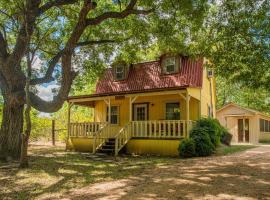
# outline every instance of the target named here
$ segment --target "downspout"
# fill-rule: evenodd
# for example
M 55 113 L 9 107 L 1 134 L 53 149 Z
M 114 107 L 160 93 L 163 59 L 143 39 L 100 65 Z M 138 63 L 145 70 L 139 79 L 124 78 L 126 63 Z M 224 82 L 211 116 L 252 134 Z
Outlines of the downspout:
M 210 111 L 211 117 L 215 116 L 213 114 L 213 96 L 212 92 L 213 94 L 212 87 L 212 78 L 209 78 L 210 82 Z

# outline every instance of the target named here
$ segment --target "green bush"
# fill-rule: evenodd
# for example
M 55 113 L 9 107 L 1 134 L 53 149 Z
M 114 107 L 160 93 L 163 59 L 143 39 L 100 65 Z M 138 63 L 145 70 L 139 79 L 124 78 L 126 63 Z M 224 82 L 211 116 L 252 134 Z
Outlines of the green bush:
M 214 152 L 215 148 L 215 147 L 211 141 L 211 139 L 208 133 L 209 133 L 210 129 L 205 127 L 195 127 L 191 130 L 190 134 L 190 138 L 195 141 L 195 155 L 198 156 L 208 156 L 212 154 Z
M 193 157 L 196 155 L 195 152 L 195 144 L 194 140 L 190 138 L 185 138 L 187 139 L 182 140 L 180 143 L 178 150 L 180 157 L 184 158 L 188 158 Z
M 221 143 L 227 145 L 228 146 L 231 144 L 232 136 L 233 138 L 232 134 L 230 134 L 228 130 L 224 127 L 222 127 L 223 131 L 222 129 L 221 139 Z
M 196 127 L 200 127 L 205 128 L 208 130 L 208 134 L 211 140 L 212 144 L 216 147 L 220 144 L 221 138 L 222 133 L 224 128 L 222 127 L 217 119 L 209 118 L 203 118 L 199 120 L 198 120 L 196 124 Z

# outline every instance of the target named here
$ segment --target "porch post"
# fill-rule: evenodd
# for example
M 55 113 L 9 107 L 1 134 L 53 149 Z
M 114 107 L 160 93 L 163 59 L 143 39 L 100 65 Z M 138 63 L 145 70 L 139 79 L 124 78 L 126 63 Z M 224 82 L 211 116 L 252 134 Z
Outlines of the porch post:
M 67 124 L 68 128 L 67 126 L 68 132 L 68 140 L 70 136 L 70 130 L 71 132 L 70 128 L 71 114 L 71 108 L 73 104 L 74 103 L 69 103 L 68 101 L 68 120 Z
M 189 111 L 190 107 L 189 105 L 190 101 L 190 95 L 188 94 L 188 90 L 186 93 L 186 116 L 187 130 L 186 128 L 187 133 L 186 134 L 188 138 L 190 128 L 192 128 L 190 126 L 191 124 L 189 120 L 190 120 L 190 109 Z
M 133 97 L 132 99 L 132 97 L 128 98 L 130 99 L 129 112 L 129 119 L 131 123 L 132 120 L 132 113 L 133 115 L 132 110 L 132 105 L 135 101 L 137 98 L 137 96 Z
M 109 97 L 108 104 L 108 123 L 111 124 L 111 101 Z
M 131 123 L 132 119 L 132 97 L 130 97 L 129 100 L 130 103 L 129 108 L 129 120 Z

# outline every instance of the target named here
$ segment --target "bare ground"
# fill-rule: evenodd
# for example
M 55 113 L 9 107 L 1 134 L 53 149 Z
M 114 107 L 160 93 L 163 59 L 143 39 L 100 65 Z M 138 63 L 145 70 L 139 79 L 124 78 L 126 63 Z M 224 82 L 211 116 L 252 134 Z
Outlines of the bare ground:
M 78 158 L 78 154 L 67 153 L 63 151 L 52 152 L 34 151 L 32 169 L 20 171 L 14 168 L 13 170 L 0 168 L 0 198 L 7 199 L 99 199 L 139 199 L 143 200 L 158 199 L 237 199 L 270 199 L 270 146 L 265 145 L 239 153 L 231 154 L 233 155 L 190 159 L 185 160 L 175 159 L 146 157 L 140 158 L 120 158 L 116 161 L 110 159 L 105 162 L 86 159 L 84 155 Z M 54 163 L 50 162 L 54 158 Z

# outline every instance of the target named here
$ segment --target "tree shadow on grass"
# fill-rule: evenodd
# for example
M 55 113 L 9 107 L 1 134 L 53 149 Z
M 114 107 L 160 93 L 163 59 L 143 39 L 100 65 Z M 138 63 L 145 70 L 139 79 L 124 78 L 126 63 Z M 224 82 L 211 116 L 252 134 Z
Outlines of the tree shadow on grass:
M 15 168 L 0 171 L 0 195 L 6 199 L 104 199 L 202 199 L 234 199 L 238 198 L 249 199 L 270 199 L 270 155 L 262 154 L 258 156 L 250 157 L 228 156 L 220 157 L 200 158 L 184 160 L 154 157 L 127 157 L 119 158 L 116 162 L 113 158 L 109 158 L 109 162 L 95 161 L 86 158 L 85 154 L 65 152 L 61 149 L 51 150 L 38 149 L 31 154 L 31 169 L 19 170 Z

